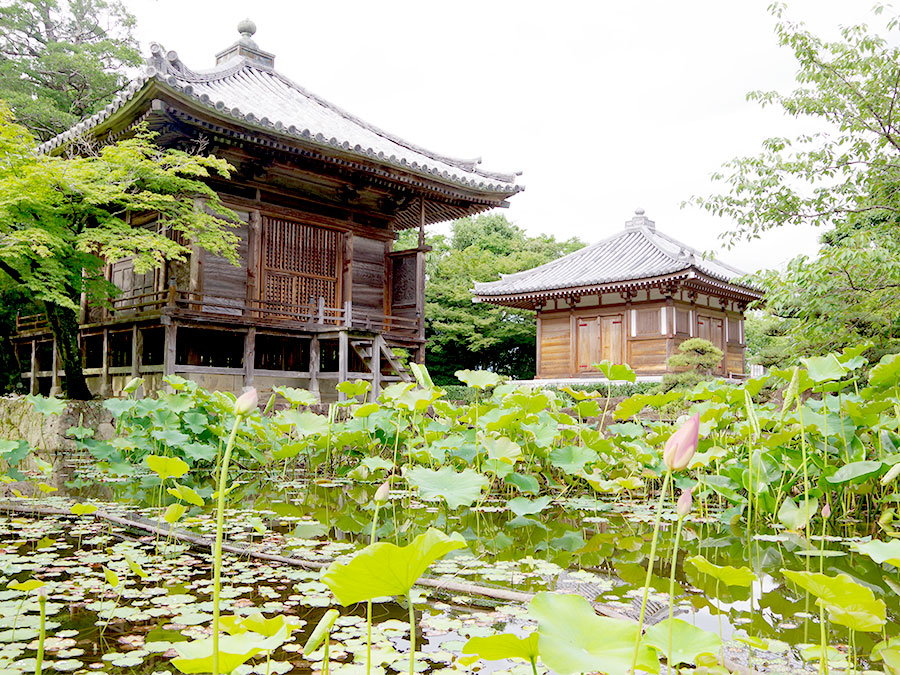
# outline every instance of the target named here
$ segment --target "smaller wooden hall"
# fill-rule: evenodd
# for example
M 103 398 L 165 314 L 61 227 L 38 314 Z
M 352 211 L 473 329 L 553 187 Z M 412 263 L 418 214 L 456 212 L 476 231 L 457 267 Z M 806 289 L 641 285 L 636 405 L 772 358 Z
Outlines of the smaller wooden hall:
M 654 223 L 638 208 L 623 230 L 610 237 L 547 264 L 515 274 L 502 275 L 499 281 L 475 283 L 474 301 L 532 310 L 537 313 L 537 379 L 558 379 L 603 377 L 592 365 L 602 360 L 629 364 L 639 376 L 657 377 L 667 372 L 667 359 L 683 341 L 695 336 L 709 340 L 725 353 L 714 374 L 726 377 L 742 375 L 745 371 L 744 312 L 749 303 L 763 297 L 759 289 L 734 281 L 743 273 L 719 260 L 706 258 L 690 247 L 658 231 Z

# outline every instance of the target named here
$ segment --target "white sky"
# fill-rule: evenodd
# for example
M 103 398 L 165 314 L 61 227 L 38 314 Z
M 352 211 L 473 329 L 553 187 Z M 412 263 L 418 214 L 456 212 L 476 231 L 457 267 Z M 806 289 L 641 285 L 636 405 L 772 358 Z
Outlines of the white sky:
M 326 2 L 203 0 L 124 0 L 138 20 L 137 33 L 145 52 L 151 40 L 177 51 L 184 62 L 196 69 L 212 67 L 215 53 L 237 40 L 236 23 L 248 15 L 259 27 L 254 38 L 261 48 L 276 54 L 276 68 L 305 87 L 370 122 L 435 151 L 458 157 L 482 157 L 485 170 L 521 170 L 526 191 L 512 198 L 507 216 L 531 234 L 546 233 L 593 242 L 617 231 L 638 205 L 667 233 L 701 250 L 712 249 L 729 223 L 691 207 L 680 209 L 681 201 L 713 190 L 708 176 L 733 156 L 756 153 L 764 137 L 796 133 L 802 126 L 773 110 L 764 110 L 744 98 L 751 89 L 791 90 L 796 67 L 788 50 L 777 46 L 767 0 L 560 0 L 556 2 L 477 0 L 333 0 Z M 818 232 L 796 228 L 770 232 L 762 239 L 722 253 L 721 258 L 747 271 L 779 266 L 797 254 L 815 252 Z M 788 16 L 831 38 L 840 25 L 865 21 L 880 29 L 883 21 L 871 15 L 871 0 L 791 0 Z

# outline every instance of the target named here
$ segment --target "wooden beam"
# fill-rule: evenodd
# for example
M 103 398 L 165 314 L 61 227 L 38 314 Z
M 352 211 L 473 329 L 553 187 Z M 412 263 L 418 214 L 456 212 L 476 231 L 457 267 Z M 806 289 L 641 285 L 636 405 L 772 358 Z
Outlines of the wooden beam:
M 245 333 L 244 339 L 243 360 L 243 387 L 247 389 L 254 386 L 255 358 L 256 328 L 252 327 Z
M 426 207 L 424 195 L 420 195 L 419 200 L 419 219 L 418 242 L 418 248 L 425 248 L 425 236 L 426 214 Z
M 340 283 L 341 297 L 345 302 L 352 301 L 353 273 L 353 260 L 354 238 L 353 234 L 348 232 L 342 235 L 342 239 Z
M 257 300 L 261 298 L 261 282 L 262 268 L 261 264 L 262 254 L 262 231 L 261 216 L 258 209 L 252 209 L 249 214 L 248 233 L 248 251 L 247 272 L 248 276 L 247 293 L 248 300 Z
M 320 365 L 321 361 L 320 342 L 318 337 L 314 336 L 311 340 L 310 347 L 310 362 L 309 366 L 310 380 L 310 390 L 318 399 L 321 403 L 321 398 L 319 386 Z
M 349 341 L 347 331 L 341 331 L 338 338 L 339 348 L 338 382 L 343 382 L 347 380 L 349 362 Z M 338 400 L 342 401 L 346 400 L 346 395 L 342 392 L 338 392 Z

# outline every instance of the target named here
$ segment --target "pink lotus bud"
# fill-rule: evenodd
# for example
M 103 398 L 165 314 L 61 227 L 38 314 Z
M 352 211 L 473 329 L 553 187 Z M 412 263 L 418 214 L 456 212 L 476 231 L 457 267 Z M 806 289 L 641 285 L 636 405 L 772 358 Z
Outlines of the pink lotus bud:
M 234 405 L 234 414 L 238 417 L 245 417 L 258 409 L 258 394 L 256 388 L 251 388 L 238 397 Z
M 829 502 L 828 504 L 827 501 L 822 510 L 822 516 L 824 520 L 827 520 L 831 515 L 832 511 Z
M 669 470 L 678 471 L 687 467 L 696 451 L 699 439 L 699 412 L 690 418 L 674 433 L 670 436 L 665 445 L 663 459 Z
M 378 504 L 382 504 L 386 502 L 388 498 L 390 486 L 389 481 L 385 481 L 376 491 L 373 500 Z
M 691 512 L 692 506 L 692 489 L 683 491 L 676 503 L 676 512 L 680 518 L 684 518 Z

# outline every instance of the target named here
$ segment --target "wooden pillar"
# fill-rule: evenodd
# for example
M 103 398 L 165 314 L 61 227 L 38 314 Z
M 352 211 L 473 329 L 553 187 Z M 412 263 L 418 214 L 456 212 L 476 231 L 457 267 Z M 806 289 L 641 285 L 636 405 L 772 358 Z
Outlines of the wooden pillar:
M 574 307 L 570 306 L 569 313 L 570 339 L 570 350 L 569 361 L 570 359 L 569 373 L 570 377 L 574 377 L 578 375 L 577 358 L 577 343 L 578 339 L 577 326 L 577 320 L 575 314 Z
M 37 341 L 32 339 L 31 346 L 30 379 L 29 384 L 29 393 L 36 396 L 39 390 L 37 379 L 37 374 L 38 370 L 37 365 Z
M 325 314 L 324 297 L 319 296 L 317 302 L 317 312 L 318 314 L 317 319 L 317 323 L 324 324 Z
M 261 299 L 261 269 L 260 262 L 261 258 L 262 236 L 261 216 L 259 210 L 252 210 L 249 215 L 248 232 L 248 253 L 247 272 L 248 276 L 247 293 L 248 309 L 254 307 L 254 302 Z M 253 315 L 245 311 L 245 315 Z
M 352 301 L 348 300 L 344 302 L 344 325 L 348 328 L 352 326 Z
M 164 376 L 168 376 L 175 373 L 176 359 L 176 353 L 177 327 L 175 323 L 170 321 L 165 327 L 164 360 Z
M 56 396 L 60 393 L 59 378 L 59 359 L 57 347 L 57 341 L 54 336 L 52 343 L 51 374 L 51 384 L 50 395 L 51 397 Z
M 312 393 L 321 401 L 319 385 L 320 361 L 320 342 L 318 336 L 313 336 L 311 340 L 310 349 L 310 361 L 309 365 L 310 383 L 309 388 Z
M 416 268 L 416 313 L 419 338 L 425 340 L 424 312 L 425 308 L 425 260 L 426 254 L 424 250 L 420 249 L 416 255 L 416 259 L 417 263 Z M 424 360 L 424 346 L 422 349 L 422 355 L 418 362 L 423 364 Z
M 132 343 L 131 366 L 131 377 L 135 378 L 139 377 L 142 369 L 143 333 L 139 328 L 137 324 L 132 325 Z M 143 398 L 143 385 L 134 392 L 136 398 Z
M 106 399 L 110 394 L 110 384 L 111 386 L 109 371 L 109 331 L 105 327 L 103 331 L 101 372 L 100 383 L 100 396 Z
M 424 196 L 420 196 L 419 201 L 420 210 L 419 219 L 418 246 L 421 249 L 425 247 L 425 233 L 426 211 L 425 200 Z
M 340 265 L 341 273 L 341 297 L 346 302 L 352 300 L 353 260 L 354 237 L 352 233 L 345 233 L 342 237 L 342 249 Z
M 535 377 L 538 378 L 541 376 L 541 352 L 542 330 L 542 325 L 540 309 L 538 309 L 536 320 L 536 362 Z
M 255 358 L 256 327 L 250 327 L 244 337 L 243 364 L 243 387 L 247 389 L 254 386 Z
M 338 335 L 339 343 L 339 359 L 338 382 L 345 382 L 348 378 L 349 343 L 347 331 L 340 331 Z M 338 400 L 341 401 L 347 400 L 345 394 L 338 392 Z
M 381 361 L 382 345 L 385 339 L 380 335 L 376 335 L 372 344 L 372 353 L 370 361 L 370 368 L 372 372 L 372 387 L 369 396 L 369 400 L 374 402 L 377 398 L 381 388 Z

